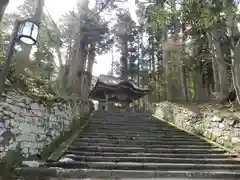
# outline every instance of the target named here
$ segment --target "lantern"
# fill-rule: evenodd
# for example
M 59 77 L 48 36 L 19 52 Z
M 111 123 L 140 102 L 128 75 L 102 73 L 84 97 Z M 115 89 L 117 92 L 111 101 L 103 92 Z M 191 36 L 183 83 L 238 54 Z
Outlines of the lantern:
M 39 30 L 39 26 L 34 23 L 30 21 L 23 21 L 20 26 L 18 37 L 18 40 L 28 45 L 33 45 L 37 43 L 37 39 Z

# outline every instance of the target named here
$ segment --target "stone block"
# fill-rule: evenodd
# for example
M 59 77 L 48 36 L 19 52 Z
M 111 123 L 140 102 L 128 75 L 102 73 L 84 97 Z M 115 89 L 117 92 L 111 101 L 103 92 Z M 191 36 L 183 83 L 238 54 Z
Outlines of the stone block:
M 218 127 L 221 129 L 224 129 L 226 127 L 224 123 L 219 123 Z
M 238 152 L 240 152 L 240 144 L 234 144 L 233 143 L 232 148 Z
M 31 113 L 36 117 L 37 116 L 38 117 L 42 117 L 43 115 L 43 114 L 39 109 L 37 110 L 33 109 L 35 110 L 31 110 Z
M 18 106 L 22 108 L 25 108 L 26 106 L 27 105 L 22 102 L 20 102 L 16 104 Z
M 212 121 L 215 122 L 219 122 L 223 121 L 222 117 L 218 116 L 214 115 L 216 116 L 213 116 Z
M 36 133 L 24 133 L 23 131 L 21 135 L 20 133 L 20 135 L 16 137 L 16 141 L 20 141 L 18 142 L 22 141 L 20 142 L 24 141 L 28 142 L 32 142 L 36 141 Z
M 234 125 L 234 127 L 239 128 L 240 128 L 240 121 L 236 121 Z
M 39 110 L 40 108 L 38 103 L 31 103 L 30 106 L 32 110 Z
M 156 116 L 162 119 L 165 119 L 165 113 L 163 109 L 159 108 L 157 108 L 155 114 Z
M 232 133 L 233 131 L 232 135 L 236 137 L 240 137 L 240 129 L 238 128 L 232 128 Z
M 13 113 L 17 113 L 21 112 L 21 108 L 18 106 L 12 106 L 12 111 Z
M 115 179 L 120 178 L 128 177 L 131 178 L 142 178 L 146 179 L 150 178 L 151 179 L 155 178 L 156 174 L 155 171 L 139 171 L 135 172 L 132 170 L 133 171 L 129 171 L 125 170 L 125 171 L 112 170 L 111 177 L 113 178 L 117 178 Z
M 235 144 L 240 144 L 240 137 L 232 137 L 231 140 L 232 143 Z
M 224 123 L 230 126 L 233 126 L 236 122 L 238 120 L 232 117 L 227 117 L 225 118 L 224 119 Z

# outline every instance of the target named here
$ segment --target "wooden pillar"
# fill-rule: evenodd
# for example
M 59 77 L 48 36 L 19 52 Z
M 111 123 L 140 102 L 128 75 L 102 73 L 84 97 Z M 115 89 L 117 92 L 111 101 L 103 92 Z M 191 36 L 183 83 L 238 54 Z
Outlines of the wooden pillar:
M 105 94 L 105 111 L 108 111 L 108 94 Z
M 134 107 L 134 103 L 132 101 L 130 104 L 129 102 L 129 107 L 131 112 L 135 112 Z

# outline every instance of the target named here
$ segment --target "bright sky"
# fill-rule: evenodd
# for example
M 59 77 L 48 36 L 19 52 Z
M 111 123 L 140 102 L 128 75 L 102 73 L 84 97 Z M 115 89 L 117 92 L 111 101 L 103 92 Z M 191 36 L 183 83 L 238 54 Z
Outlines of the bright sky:
M 45 5 L 47 8 L 53 19 L 57 22 L 61 15 L 76 7 L 76 2 L 79 0 L 69 0 L 65 1 L 59 0 L 45 0 Z M 97 62 L 98 63 L 94 65 L 93 71 L 94 75 L 107 74 L 111 69 L 112 56 L 111 52 L 107 54 L 106 54 L 96 57 Z M 23 3 L 25 1 L 23 0 L 10 0 L 10 3 L 6 10 L 7 12 L 11 12 L 15 10 L 17 6 Z M 136 20 L 136 15 L 135 11 L 136 7 L 135 4 L 135 0 L 129 0 L 128 5 L 130 8 L 129 10 L 131 14 L 133 19 Z M 116 52 L 114 52 L 114 60 L 118 60 L 120 58 L 120 54 Z M 95 0 L 90 0 L 90 2 L 93 1 Z

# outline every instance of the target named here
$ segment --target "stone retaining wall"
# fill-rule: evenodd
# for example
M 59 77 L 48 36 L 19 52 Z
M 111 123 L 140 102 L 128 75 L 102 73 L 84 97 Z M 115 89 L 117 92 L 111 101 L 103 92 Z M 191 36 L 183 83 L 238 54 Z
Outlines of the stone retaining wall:
M 240 152 L 240 113 L 229 113 L 216 109 L 211 109 L 208 111 L 199 109 L 195 110 L 188 108 L 183 105 L 178 104 L 169 102 L 163 102 L 158 104 L 157 104 L 153 111 L 153 114 L 160 118 L 161 118 L 175 124 L 177 127 L 182 128 L 193 133 L 198 133 L 196 134 L 202 135 L 212 140 L 229 148 L 231 148 L 239 152 Z
M 18 148 L 23 152 L 24 156 L 29 156 L 37 154 L 41 152 L 44 146 L 48 144 L 53 140 L 59 136 L 62 131 L 67 131 L 71 123 L 74 118 L 79 118 L 79 113 L 72 113 L 72 109 L 69 103 L 57 103 L 53 104 L 50 108 L 38 103 L 31 99 L 25 96 L 21 95 L 17 91 L 12 91 L 7 93 L 6 100 L 0 102 L 0 157 L 4 156 L 8 150 L 12 150 Z

